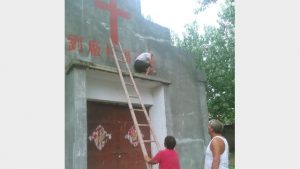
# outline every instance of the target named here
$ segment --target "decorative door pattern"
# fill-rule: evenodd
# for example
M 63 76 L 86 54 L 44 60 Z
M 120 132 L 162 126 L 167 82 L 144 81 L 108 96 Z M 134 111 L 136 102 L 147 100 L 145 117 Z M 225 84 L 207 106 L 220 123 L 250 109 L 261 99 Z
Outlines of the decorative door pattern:
M 137 132 L 135 128 L 134 127 L 133 125 L 128 131 L 126 135 L 125 134 L 125 139 L 129 140 L 130 144 L 131 144 L 135 147 L 137 147 L 139 144 Z M 142 133 L 142 137 L 144 138 L 144 136 Z
M 104 128 L 100 125 L 97 126 L 97 127 L 89 137 L 90 142 L 91 141 L 95 141 L 94 142 L 98 150 L 101 150 L 105 145 L 107 141 L 111 139 L 111 134 L 107 133 Z

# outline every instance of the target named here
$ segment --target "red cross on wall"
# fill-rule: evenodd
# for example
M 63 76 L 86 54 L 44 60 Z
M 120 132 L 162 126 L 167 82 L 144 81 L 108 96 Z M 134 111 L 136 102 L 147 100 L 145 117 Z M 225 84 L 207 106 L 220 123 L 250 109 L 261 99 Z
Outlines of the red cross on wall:
M 118 39 L 118 16 L 122 17 L 126 19 L 129 19 L 130 17 L 129 13 L 126 12 L 122 10 L 117 8 L 117 4 L 116 1 L 118 0 L 111 0 L 108 4 L 103 2 L 100 0 L 95 0 L 95 3 L 97 7 L 101 9 L 108 10 L 110 13 L 110 32 L 112 41 L 114 44 L 118 44 L 119 40 Z

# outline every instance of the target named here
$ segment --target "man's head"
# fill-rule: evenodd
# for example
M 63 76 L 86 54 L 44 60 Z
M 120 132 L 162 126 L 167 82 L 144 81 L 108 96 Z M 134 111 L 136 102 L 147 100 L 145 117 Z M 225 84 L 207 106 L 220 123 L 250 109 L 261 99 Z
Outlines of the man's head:
M 174 148 L 176 145 L 176 141 L 174 137 L 172 136 L 166 136 L 164 142 L 164 146 L 168 149 L 174 149 Z
M 218 120 L 214 119 L 213 119 L 209 121 L 208 126 L 208 127 L 212 129 L 215 133 L 220 134 L 222 133 L 224 125 Z

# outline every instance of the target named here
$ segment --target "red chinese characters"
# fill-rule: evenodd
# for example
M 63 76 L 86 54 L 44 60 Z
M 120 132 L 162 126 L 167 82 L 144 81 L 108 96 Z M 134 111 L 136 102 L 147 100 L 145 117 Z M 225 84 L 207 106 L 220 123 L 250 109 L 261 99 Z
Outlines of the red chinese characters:
M 68 36 L 67 38 L 69 42 L 68 45 L 69 43 L 68 48 L 69 51 L 80 49 L 79 50 L 82 54 L 83 50 L 82 41 L 82 37 L 75 35 L 71 35 L 73 34 L 69 35 Z
M 130 51 L 129 51 L 125 49 L 124 53 L 126 60 L 128 64 L 131 64 L 131 58 Z
M 111 49 L 107 43 L 106 48 L 106 61 L 109 61 L 110 57 L 111 52 L 112 53 Z
M 90 40 L 89 43 L 89 54 L 94 57 L 95 57 L 99 56 L 100 58 L 100 47 L 98 43 L 96 41 L 92 40 Z
M 83 57 L 91 56 L 100 60 L 101 60 L 101 48 L 99 43 L 95 40 L 88 40 L 88 43 L 84 41 L 82 37 L 77 35 L 75 35 L 71 34 L 67 36 L 68 41 L 67 50 L 70 51 L 75 51 L 79 50 L 79 51 Z M 112 50 L 109 44 L 107 43 L 105 48 L 106 62 L 113 62 L 112 53 L 113 55 Z M 125 49 L 123 50 L 126 60 L 128 64 L 131 64 L 131 53 L 129 50 Z M 82 44 L 88 44 L 88 49 L 84 48 L 83 46 L 85 45 Z M 123 57 L 121 54 L 117 57 Z

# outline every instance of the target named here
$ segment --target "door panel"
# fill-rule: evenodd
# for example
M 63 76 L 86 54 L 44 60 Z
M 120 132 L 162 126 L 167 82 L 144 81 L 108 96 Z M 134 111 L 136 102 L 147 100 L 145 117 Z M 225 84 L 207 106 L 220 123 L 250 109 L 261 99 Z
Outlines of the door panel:
M 95 132 L 99 135 L 96 137 L 89 137 L 92 138 L 98 138 L 93 140 L 88 139 L 88 169 L 141 169 L 146 168 L 145 162 L 141 150 L 140 145 L 135 146 L 128 141 L 128 137 L 133 135 L 128 135 L 128 132 L 133 125 L 133 122 L 128 106 L 121 106 L 88 101 L 88 135 L 93 136 L 97 127 L 102 132 Z M 139 123 L 146 123 L 146 119 L 143 112 L 135 112 Z M 150 132 L 149 127 L 140 127 L 145 139 L 150 139 Z M 151 151 L 150 144 L 146 143 L 146 147 L 149 154 Z M 98 149 L 96 145 L 95 140 L 97 141 Z

